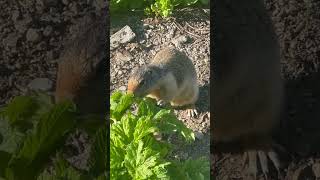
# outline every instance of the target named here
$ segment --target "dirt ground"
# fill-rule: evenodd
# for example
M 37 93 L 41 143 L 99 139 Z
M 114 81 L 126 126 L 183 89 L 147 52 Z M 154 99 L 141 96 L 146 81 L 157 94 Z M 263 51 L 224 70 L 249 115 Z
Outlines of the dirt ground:
M 64 0 L 60 1 L 50 0 L 30 0 L 14 1 L 6 0 L 0 2 L 0 40 L 0 106 L 4 105 L 14 97 L 25 94 L 29 89 L 43 90 L 53 94 L 55 87 L 57 68 L 57 63 L 63 49 L 65 49 L 65 42 L 79 31 L 78 22 L 91 13 L 98 14 L 107 4 L 103 1 L 95 0 L 91 1 L 83 0 L 79 1 L 71 0 Z M 71 136 L 66 145 L 66 151 L 68 159 L 80 168 L 84 168 L 88 154 L 89 140 L 87 135 L 78 132 Z
M 111 16 L 111 35 L 126 25 L 130 27 L 136 35 L 135 39 L 112 50 L 110 54 L 111 58 L 110 62 L 111 82 L 111 93 L 115 90 L 126 90 L 127 81 L 132 69 L 148 63 L 158 50 L 164 47 L 171 45 L 184 52 L 191 58 L 196 68 L 198 76 L 198 81 L 200 88 L 200 97 L 196 105 L 200 113 L 198 118 L 192 119 L 187 117 L 186 111 L 180 110 L 176 110 L 178 117 L 182 121 L 196 133 L 196 140 L 191 146 L 182 146 L 175 150 L 175 154 L 181 159 L 185 159 L 189 157 L 209 156 L 210 150 L 210 138 L 209 134 L 210 122 L 208 117 L 209 113 L 209 103 L 210 53 L 209 47 L 210 41 L 210 29 L 209 10 L 197 9 L 185 9 L 175 12 L 172 18 L 166 20 L 153 18 L 147 18 L 138 13 L 130 14 L 123 16 Z
M 265 0 L 265 4 L 273 22 L 280 43 L 281 51 L 282 74 L 285 81 L 286 104 L 279 131 L 275 134 L 275 140 L 285 148 L 285 152 L 280 153 L 280 157 L 284 164 L 281 173 L 281 177 L 277 178 L 277 170 L 270 168 L 270 179 L 302 180 L 307 179 L 320 179 L 320 158 L 319 154 L 320 146 L 320 116 L 319 112 L 320 104 L 319 83 L 320 41 L 320 3 L 313 0 L 298 1 L 300 0 Z M 243 179 L 242 157 L 241 154 L 222 153 L 224 154 L 214 154 L 212 157 L 214 164 L 213 169 L 217 179 Z M 264 179 L 260 171 L 258 179 Z

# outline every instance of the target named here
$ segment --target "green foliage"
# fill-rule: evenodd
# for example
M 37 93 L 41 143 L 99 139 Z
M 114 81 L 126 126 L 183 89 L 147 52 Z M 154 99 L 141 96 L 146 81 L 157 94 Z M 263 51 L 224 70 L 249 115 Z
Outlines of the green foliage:
M 38 176 L 37 180 L 55 180 L 59 179 L 74 180 L 79 180 L 84 177 L 82 177 L 81 173 L 69 165 L 69 164 L 65 159 L 64 160 L 60 154 L 58 154 L 56 160 L 55 158 L 54 166 L 54 170 L 51 174 L 47 171 L 45 171 Z
M 15 98 L 5 107 L 0 110 L 0 165 L 0 179 L 14 180 L 27 179 L 106 179 L 106 161 L 108 153 L 106 143 L 108 139 L 107 131 L 107 127 L 98 126 L 98 123 L 88 123 L 83 118 L 79 118 L 74 104 L 69 101 L 62 102 L 58 104 L 53 104 L 49 95 L 38 93 L 30 96 L 20 96 Z M 79 128 L 85 129 L 85 125 L 90 125 L 88 132 L 95 131 L 89 164 L 89 171 L 81 171 L 76 169 L 59 155 L 54 164 L 54 172 L 50 173 L 44 169 L 53 156 L 62 148 L 68 134 Z M 85 118 L 95 117 L 96 120 L 98 116 L 89 116 Z M 102 118 L 99 122 L 105 122 Z
M 93 146 L 92 144 L 91 152 L 89 160 L 89 167 L 90 167 L 89 171 L 94 177 L 98 177 L 99 176 L 105 172 L 107 168 L 108 157 L 107 156 L 109 153 L 109 147 L 107 147 L 108 135 L 107 126 L 104 126 L 98 130 L 95 136 Z
M 34 179 L 41 169 L 44 162 L 48 161 L 49 155 L 53 153 L 61 142 L 68 131 L 74 126 L 75 122 L 75 115 L 74 113 L 75 109 L 72 103 L 68 102 L 66 102 L 56 105 L 51 109 L 40 117 L 39 121 L 34 129 L 29 133 L 25 139 L 22 147 L 13 156 L 9 163 L 7 171 L 14 174 L 15 179 L 21 179 L 25 178 L 30 179 Z
M 9 121 L 8 122 L 12 125 L 18 123 L 20 122 L 18 121 L 23 121 L 29 118 L 34 112 L 37 107 L 37 105 L 35 101 L 32 97 L 24 96 L 18 96 L 20 97 L 15 97 L 8 106 L 5 107 L 1 112 L 1 116 L 3 117 L 7 117 Z
M 135 10 L 144 10 L 146 14 L 150 15 L 153 14 L 157 16 L 166 17 L 170 16 L 175 8 L 178 7 L 186 7 L 191 6 L 197 4 L 207 5 L 209 4 L 209 0 L 111 0 L 111 12 L 121 12 Z
M 170 161 L 168 158 L 173 145 L 157 140 L 154 135 L 157 134 L 166 134 L 179 133 L 189 144 L 195 140 L 194 133 L 189 129 L 180 121 L 176 117 L 171 110 L 159 108 L 150 98 L 142 99 L 135 97 L 131 94 L 124 95 L 119 92 L 115 92 L 111 97 L 110 101 L 111 117 L 113 121 L 110 126 L 110 173 L 111 179 L 132 179 L 136 180 L 151 179 L 186 179 L 190 178 L 201 179 L 209 179 L 206 174 L 209 170 L 209 163 L 203 159 L 193 160 L 189 160 L 183 163 Z M 136 111 L 132 110 L 134 106 L 138 107 Z M 199 171 L 198 167 L 204 168 Z M 194 162 L 197 166 L 192 166 Z
M 175 169 L 177 169 L 177 171 L 174 171 L 173 172 L 173 173 L 177 173 L 178 170 L 179 172 L 180 170 L 180 178 L 182 179 L 191 180 L 203 180 L 210 179 L 210 164 L 208 159 L 204 157 L 201 157 L 195 160 L 189 159 L 184 162 L 175 162 L 173 165 Z M 181 172 L 185 172 L 183 173 L 181 173 Z

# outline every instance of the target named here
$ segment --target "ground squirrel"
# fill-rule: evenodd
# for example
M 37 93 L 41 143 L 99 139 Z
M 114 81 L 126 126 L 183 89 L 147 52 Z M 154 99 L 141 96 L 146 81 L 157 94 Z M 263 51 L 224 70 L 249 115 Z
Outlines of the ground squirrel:
M 258 155 L 262 169 L 265 174 L 267 173 L 267 156 L 272 160 L 277 169 L 279 169 L 279 163 L 276 155 L 272 149 L 271 133 L 273 129 L 279 121 L 283 97 L 283 86 L 280 73 L 280 48 L 271 22 L 265 9 L 262 1 L 250 0 L 241 1 L 233 0 L 220 0 L 215 3 L 216 7 L 216 24 L 215 53 L 213 87 L 213 100 L 211 101 L 213 108 L 212 137 L 215 142 L 227 142 L 235 140 L 239 140 L 248 145 L 255 140 L 255 146 L 250 147 L 245 154 L 249 160 L 249 175 L 256 176 L 257 168 L 255 160 Z
M 106 25 L 107 21 L 104 14 L 99 16 L 92 14 L 90 14 L 76 22 L 74 27 L 76 27 L 75 37 L 67 40 L 67 43 L 65 43 L 64 50 L 59 59 L 58 66 L 57 78 L 56 82 L 55 101 L 59 102 L 67 99 L 72 100 L 76 103 L 80 111 L 89 111 L 89 108 L 93 112 L 105 112 L 105 103 L 99 101 L 106 95 L 104 84 L 104 71 L 102 70 L 103 58 L 105 58 L 106 54 L 105 44 L 107 40 L 107 29 Z M 96 73 L 100 73 L 98 78 Z
M 183 53 L 173 48 L 164 48 L 157 53 L 153 59 L 150 64 L 141 67 L 134 70 L 129 79 L 128 84 L 127 91 L 134 94 L 138 96 L 147 96 L 153 98 L 157 100 L 159 105 L 164 105 L 170 102 L 171 106 L 176 107 L 188 105 L 190 108 L 187 109 L 189 117 L 193 117 L 197 115 L 197 111 L 195 108 L 195 103 L 198 99 L 199 91 L 197 80 L 197 76 L 195 68 L 191 60 Z

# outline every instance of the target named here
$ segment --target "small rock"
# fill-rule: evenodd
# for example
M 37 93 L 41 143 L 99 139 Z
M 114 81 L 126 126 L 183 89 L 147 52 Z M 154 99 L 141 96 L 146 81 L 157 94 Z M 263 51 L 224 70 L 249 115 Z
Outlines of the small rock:
M 3 41 L 3 45 L 7 48 L 16 48 L 16 45 L 19 38 L 17 34 L 15 33 L 10 33 Z
M 71 8 L 71 10 L 74 14 L 78 14 L 79 10 L 79 6 L 75 1 L 71 6 L 70 10 Z
M 316 163 L 312 165 L 312 169 L 314 173 L 314 174 L 318 180 L 319 177 L 320 179 L 320 163 Z
M 33 79 L 29 84 L 28 87 L 33 90 L 38 90 L 47 91 L 51 89 L 52 87 L 52 81 L 47 78 L 35 78 L 37 79 Z
M 39 50 L 44 50 L 46 47 L 47 46 L 45 41 L 40 42 L 38 45 L 37 43 L 36 49 Z
M 126 86 L 123 86 L 119 87 L 119 90 L 122 91 L 126 91 Z
M 195 137 L 200 140 L 203 139 L 204 135 L 202 132 L 196 131 L 195 133 Z
M 176 47 L 180 47 L 183 43 L 184 44 L 188 42 L 190 38 L 191 37 L 183 35 L 181 36 L 180 36 L 176 38 L 171 41 Z
M 32 21 L 31 16 L 30 18 L 27 16 L 28 17 L 22 20 L 17 20 L 14 24 L 16 30 L 18 30 L 18 32 L 22 34 L 26 31 L 27 27 Z
M 132 30 L 127 24 L 126 26 L 122 28 L 122 29 L 115 33 L 116 34 L 111 35 L 110 42 L 110 46 L 111 50 L 112 50 L 117 47 L 121 44 L 123 44 L 129 42 L 134 39 L 136 35 L 135 34 Z
M 40 40 L 41 38 L 41 37 L 39 33 L 36 29 L 32 28 L 30 28 L 27 32 L 26 37 L 27 41 L 34 42 L 36 42 Z
M 47 56 L 48 60 L 54 60 L 58 58 L 59 56 L 59 52 L 55 50 L 52 50 L 47 52 Z
M 143 44 L 147 41 L 143 39 L 143 40 L 140 41 L 140 44 Z
M 20 69 L 22 67 L 20 63 L 16 63 L 15 66 L 16 69 Z
M 68 5 L 69 4 L 69 0 L 62 0 L 62 2 L 64 5 Z
M 15 22 L 19 19 L 20 15 L 20 14 L 19 10 L 14 10 L 12 14 L 12 20 Z
M 93 5 L 96 9 L 96 10 L 100 10 L 104 8 L 108 5 L 105 0 L 94 0 Z
M 133 57 L 130 53 L 126 51 L 126 52 L 123 53 L 119 52 L 116 53 L 116 58 L 114 58 L 118 61 L 125 61 L 125 62 L 129 61 L 133 59 Z
M 184 160 L 188 159 L 189 155 L 187 152 L 182 152 L 181 154 L 181 158 Z
M 147 29 L 153 29 L 155 27 L 149 24 L 143 24 L 143 27 Z
M 174 37 L 175 33 L 175 31 L 176 30 L 173 29 L 169 30 L 170 31 L 166 34 L 166 38 L 172 39 L 170 38 Z
M 52 33 L 53 29 L 49 24 L 48 27 L 47 25 L 43 31 L 43 35 L 45 36 L 48 36 Z

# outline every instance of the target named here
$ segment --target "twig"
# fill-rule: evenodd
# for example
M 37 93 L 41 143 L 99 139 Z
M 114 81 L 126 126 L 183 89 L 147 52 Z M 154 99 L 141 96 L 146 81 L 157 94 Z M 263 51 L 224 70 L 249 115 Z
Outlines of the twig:
M 201 38 L 201 36 L 194 34 L 188 31 L 184 28 L 178 23 L 177 22 L 173 22 L 180 31 L 185 32 L 197 38 Z
M 230 155 L 225 155 L 224 157 L 215 163 L 217 165 L 221 163 L 230 157 Z
M 193 29 L 197 31 L 210 31 L 210 29 L 208 28 L 196 28 L 192 26 L 187 22 L 186 21 L 186 25 Z

